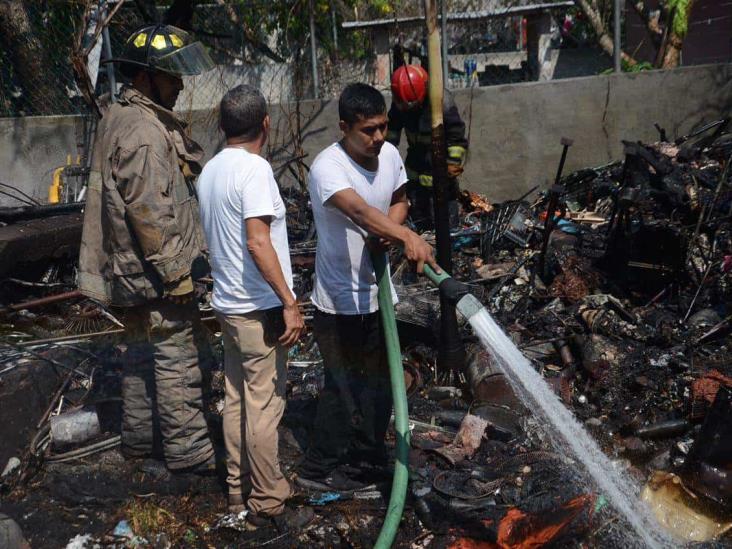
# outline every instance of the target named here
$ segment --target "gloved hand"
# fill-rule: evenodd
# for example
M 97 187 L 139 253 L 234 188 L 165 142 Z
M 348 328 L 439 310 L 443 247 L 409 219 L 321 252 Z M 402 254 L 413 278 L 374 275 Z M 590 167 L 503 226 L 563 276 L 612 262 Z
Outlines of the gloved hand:
M 166 298 L 175 303 L 181 304 L 190 301 L 194 295 L 194 289 L 193 282 L 190 276 L 188 276 L 175 283 L 171 284 L 166 290 L 165 295 Z
M 456 164 L 449 164 L 448 162 L 447 169 L 447 173 L 450 178 L 456 178 L 460 176 L 464 172 L 464 168 L 460 165 Z

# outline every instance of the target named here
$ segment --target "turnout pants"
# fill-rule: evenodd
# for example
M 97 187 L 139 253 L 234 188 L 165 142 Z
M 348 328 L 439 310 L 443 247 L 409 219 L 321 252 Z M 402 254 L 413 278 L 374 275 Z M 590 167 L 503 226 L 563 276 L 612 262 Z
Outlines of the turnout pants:
M 224 411 L 224 436 L 227 454 L 227 481 L 230 501 L 243 501 L 242 476 L 250 475 L 252 488 L 246 502 L 247 509 L 259 515 L 276 515 L 282 513 L 285 502 L 292 494 L 292 489 L 279 467 L 278 452 L 278 427 L 285 408 L 287 365 L 287 349 L 277 341 L 285 329 L 281 307 L 239 315 L 217 314 L 223 335 L 226 388 Z
M 381 464 L 386 462 L 384 439 L 391 413 L 391 387 L 379 312 L 363 315 L 335 315 L 316 311 L 314 317 L 314 335 L 323 359 L 325 374 L 324 386 L 320 393 L 310 444 L 303 460 L 299 467 L 299 473 L 305 477 L 316 478 L 325 476 L 340 463 L 364 461 Z
M 434 230 L 435 211 L 434 213 L 434 192 L 432 187 L 427 187 L 422 185 L 417 181 L 410 181 L 407 184 L 407 192 L 410 205 L 409 214 L 413 223 L 418 231 Z M 460 223 L 459 214 L 459 206 L 457 198 L 459 190 L 457 179 L 450 179 L 448 186 L 447 193 L 450 228 L 454 229 L 458 227 Z
M 212 356 L 196 303 L 192 300 L 184 305 L 161 299 L 139 306 L 123 309 L 127 345 L 122 383 L 123 410 L 122 431 L 122 446 L 125 456 L 140 457 L 162 452 L 168 468 L 172 470 L 188 468 L 204 462 L 214 454 L 204 413 L 203 379 L 208 380 Z

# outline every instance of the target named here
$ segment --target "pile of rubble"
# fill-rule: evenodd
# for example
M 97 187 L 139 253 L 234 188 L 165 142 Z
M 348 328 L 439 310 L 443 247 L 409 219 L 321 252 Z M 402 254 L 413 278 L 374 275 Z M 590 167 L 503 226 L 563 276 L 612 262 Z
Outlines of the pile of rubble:
M 526 197 L 496 205 L 475 194 L 464 192 L 462 226 L 453 233 L 456 278 L 464 280 L 617 466 L 646 487 L 640 495 L 680 542 L 728 540 L 732 521 L 732 338 L 732 137 L 719 122 L 674 143 L 626 143 L 624 161 L 571 173 L 533 201 Z M 71 293 L 65 279 L 45 274 L 41 281 L 4 280 L 5 300 L 0 349 L 0 407 L 4 410 L 0 464 L 9 463 L 0 481 L 0 510 L 14 518 L 34 546 L 90 547 L 97 544 L 172 546 L 372 546 L 378 534 L 388 503 L 390 479 L 377 471 L 366 472 L 378 488 L 357 494 L 301 494 L 298 501 L 315 507 L 318 519 L 305 530 L 287 538 L 239 532 L 237 517 L 225 516 L 225 501 L 216 482 L 177 485 L 140 470 L 119 456 L 121 344 L 119 322 L 106 310 Z M 557 448 L 466 325 L 461 326 L 468 358 L 461 371 L 442 371 L 436 362 L 439 327 L 439 295 L 394 252 L 391 257 L 393 280 L 400 298 L 397 311 L 412 428 L 409 497 L 395 545 L 402 547 L 527 547 L 551 543 L 564 546 L 632 546 L 629 529 L 570 457 Z M 310 333 L 291 351 L 287 410 L 281 429 L 281 458 L 290 471 L 304 450 L 323 374 L 318 351 Z M 306 195 L 293 188 L 286 191 L 297 293 L 305 299 L 311 289 L 316 244 Z M 219 439 L 222 381 L 219 365 L 213 383 L 212 430 Z M 220 364 L 221 349 L 215 322 L 209 324 Z M 211 321 L 210 308 L 203 301 L 203 315 Z

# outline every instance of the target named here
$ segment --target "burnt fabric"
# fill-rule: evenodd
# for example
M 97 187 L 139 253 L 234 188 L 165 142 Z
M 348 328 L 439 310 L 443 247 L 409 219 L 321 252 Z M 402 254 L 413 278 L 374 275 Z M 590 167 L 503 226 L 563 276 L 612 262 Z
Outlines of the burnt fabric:
M 127 308 L 120 312 L 125 324 L 126 347 L 122 385 L 123 409 L 122 440 L 123 454 L 133 457 L 150 455 L 162 450 L 168 468 L 172 470 L 188 468 L 204 462 L 213 455 L 204 410 L 203 388 L 209 379 L 212 356 L 195 301 L 179 304 L 164 300 L 157 300 L 144 305 Z
M 298 469 L 301 476 L 313 478 L 325 476 L 341 463 L 363 461 L 380 464 L 384 462 L 386 455 L 384 439 L 392 409 L 388 364 L 383 344 L 383 336 L 379 312 L 363 315 L 334 315 L 315 310 L 313 328 L 316 341 L 322 357 L 325 374 L 324 386 L 320 394 L 310 442 L 305 456 Z

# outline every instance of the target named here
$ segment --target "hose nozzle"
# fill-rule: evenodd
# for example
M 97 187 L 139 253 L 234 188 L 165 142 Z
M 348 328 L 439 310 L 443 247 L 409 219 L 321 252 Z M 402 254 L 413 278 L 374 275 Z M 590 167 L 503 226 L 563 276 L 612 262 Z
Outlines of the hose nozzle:
M 439 290 L 442 296 L 451 302 L 456 302 L 470 292 L 467 285 L 454 279 L 443 270 L 438 274 L 428 265 L 424 265 L 424 274 Z

